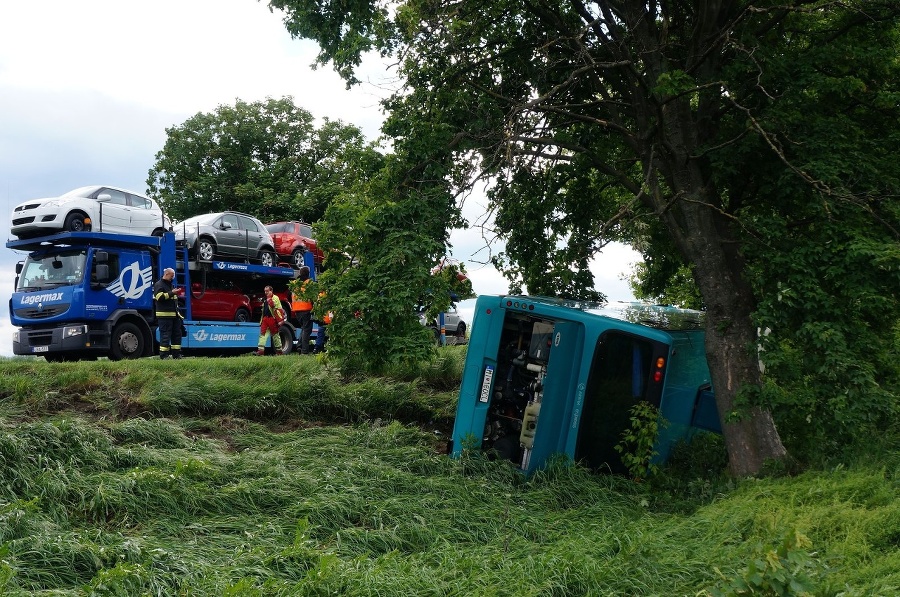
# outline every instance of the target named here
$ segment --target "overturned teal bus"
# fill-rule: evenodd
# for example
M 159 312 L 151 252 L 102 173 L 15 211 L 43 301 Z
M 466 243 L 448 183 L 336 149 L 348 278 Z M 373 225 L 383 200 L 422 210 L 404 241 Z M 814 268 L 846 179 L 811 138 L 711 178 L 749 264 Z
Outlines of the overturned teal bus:
M 623 432 L 630 427 L 631 408 L 642 400 L 656 407 L 665 424 L 660 426 L 653 461 L 664 463 L 677 441 L 688 440 L 699 430 L 720 432 L 720 420 L 717 412 L 704 347 L 703 312 L 664 306 L 633 303 L 586 303 L 531 296 L 482 296 L 477 298 L 450 449 L 458 457 L 464 449 L 485 451 L 493 457 L 509 460 L 526 473 L 542 468 L 553 454 L 562 454 L 595 470 L 626 471 L 616 447 L 621 441 Z

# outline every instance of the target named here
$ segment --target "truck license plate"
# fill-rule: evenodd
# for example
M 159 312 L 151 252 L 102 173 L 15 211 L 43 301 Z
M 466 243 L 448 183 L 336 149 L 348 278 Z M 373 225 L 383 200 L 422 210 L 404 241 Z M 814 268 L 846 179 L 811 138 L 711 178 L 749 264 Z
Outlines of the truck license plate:
M 32 353 L 44 352 L 48 352 L 48 346 L 36 346 L 32 347 Z

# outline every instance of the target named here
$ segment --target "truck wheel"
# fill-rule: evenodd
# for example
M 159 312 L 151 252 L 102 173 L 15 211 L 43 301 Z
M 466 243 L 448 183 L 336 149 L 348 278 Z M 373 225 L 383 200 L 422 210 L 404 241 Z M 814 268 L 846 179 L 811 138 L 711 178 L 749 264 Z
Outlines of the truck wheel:
M 250 321 L 251 317 L 250 311 L 245 308 L 241 307 L 236 312 L 234 319 L 234 321 L 239 322 L 246 322 Z
M 135 359 L 141 357 L 144 351 L 145 340 L 139 328 L 134 324 L 126 322 L 118 325 L 114 328 L 111 341 L 110 360 Z
M 279 334 L 281 341 L 282 345 L 282 349 L 281 354 L 286 355 L 293 353 L 293 335 L 289 327 L 283 326 L 279 328 Z
M 87 218 L 84 213 L 72 212 L 66 218 L 64 224 L 64 230 L 74 232 L 82 232 L 91 230 L 90 224 L 86 223 Z
M 305 265 L 305 252 L 301 249 L 297 249 L 292 252 L 291 258 L 291 263 L 294 269 L 299 269 Z
M 211 261 L 215 255 L 216 251 L 216 245 L 211 239 L 203 238 L 198 241 L 197 250 L 197 254 L 200 260 Z
M 261 250 L 259 254 L 259 260 L 261 265 L 267 267 L 271 267 L 275 265 L 277 260 L 276 256 L 273 252 L 265 250 Z

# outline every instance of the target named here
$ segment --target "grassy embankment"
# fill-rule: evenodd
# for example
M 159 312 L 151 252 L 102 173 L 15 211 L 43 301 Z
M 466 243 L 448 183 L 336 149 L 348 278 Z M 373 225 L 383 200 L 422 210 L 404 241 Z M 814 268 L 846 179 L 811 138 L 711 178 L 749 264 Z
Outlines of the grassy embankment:
M 642 484 L 560 465 L 527 480 L 504 464 L 472 457 L 453 461 L 441 453 L 453 415 L 463 348 L 448 348 L 434 365 L 386 379 L 345 380 L 313 358 L 249 358 L 48 364 L 40 360 L 0 360 L 0 593 L 14 595 L 533 595 L 738 595 L 744 586 L 763 590 L 786 585 L 793 595 L 805 585 L 816 595 L 900 595 L 900 459 L 896 452 L 790 478 L 732 481 L 714 472 Z

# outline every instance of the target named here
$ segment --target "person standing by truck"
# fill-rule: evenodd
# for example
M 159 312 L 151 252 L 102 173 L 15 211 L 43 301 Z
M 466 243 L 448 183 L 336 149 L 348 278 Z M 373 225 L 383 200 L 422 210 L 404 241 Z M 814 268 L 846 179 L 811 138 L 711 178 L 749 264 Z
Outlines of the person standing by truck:
M 162 276 L 153 287 L 153 295 L 156 316 L 160 337 L 160 359 L 166 359 L 170 356 L 174 359 L 181 359 L 181 348 L 182 332 L 181 317 L 178 310 L 178 299 L 184 289 L 174 288 L 172 281 L 175 275 L 175 270 L 171 268 L 166 268 Z
M 300 294 L 292 291 L 292 312 L 295 316 L 298 327 L 301 331 L 300 342 L 300 354 L 310 354 L 310 341 L 313 325 L 312 313 L 313 303 L 308 298 L 303 298 L 302 293 L 305 291 L 310 279 L 309 270 L 309 266 L 304 266 L 299 269 L 298 279 L 300 282 Z
M 262 317 L 260 324 L 260 335 L 259 337 L 257 355 L 262 357 L 265 353 L 265 347 L 271 334 L 275 354 L 278 355 L 282 353 L 282 345 L 279 331 L 279 327 L 285 318 L 285 312 L 281 304 L 279 297 L 275 295 L 272 286 L 268 285 L 264 289 L 265 297 L 263 301 Z

